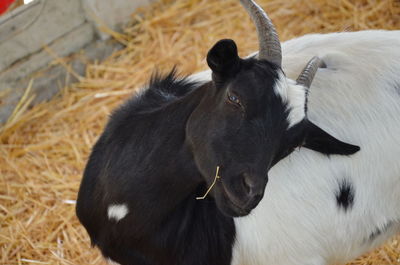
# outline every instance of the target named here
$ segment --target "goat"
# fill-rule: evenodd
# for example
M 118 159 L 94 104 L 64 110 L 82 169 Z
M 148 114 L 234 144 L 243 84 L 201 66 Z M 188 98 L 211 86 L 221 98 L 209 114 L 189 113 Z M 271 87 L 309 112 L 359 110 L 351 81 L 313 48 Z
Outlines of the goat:
M 299 66 L 311 57 L 317 55 L 324 61 L 326 67 L 319 69 L 311 87 L 308 99 L 308 118 L 337 137 L 361 146 L 361 151 L 351 157 L 331 156 L 324 156 L 306 149 L 296 150 L 269 170 L 269 181 L 265 191 L 265 196 L 248 217 L 235 218 L 236 236 L 232 265 L 245 264 L 251 265 L 268 264 L 302 264 L 313 265 L 344 264 L 381 244 L 386 240 L 400 232 L 400 166 L 398 160 L 400 150 L 400 31 L 367 31 L 308 35 L 285 42 L 282 46 L 283 60 L 283 69 L 288 77 L 293 77 L 300 71 Z M 283 95 L 291 93 L 288 89 Z
M 267 15 L 252 0 L 240 0 L 256 23 L 260 45 L 258 57 L 238 58 L 236 44 L 231 40 L 220 40 L 208 53 L 207 62 L 212 71 L 186 78 L 177 78 L 174 71 L 164 77 L 154 75 L 144 93 L 129 100 L 115 111 L 93 149 L 85 170 L 78 196 L 77 216 L 88 232 L 93 244 L 99 247 L 105 257 L 122 264 L 222 264 L 299 264 L 320 265 L 345 262 L 372 248 L 400 230 L 400 209 L 397 205 L 400 198 L 400 167 L 397 163 L 400 128 L 400 50 L 400 32 L 371 31 L 321 35 L 310 35 L 283 43 L 283 57 L 277 33 Z M 196 200 L 215 180 L 216 184 L 204 200 Z M 300 72 L 297 81 L 289 78 Z M 214 171 L 220 167 L 218 180 Z M 310 91 L 311 81 L 318 70 Z

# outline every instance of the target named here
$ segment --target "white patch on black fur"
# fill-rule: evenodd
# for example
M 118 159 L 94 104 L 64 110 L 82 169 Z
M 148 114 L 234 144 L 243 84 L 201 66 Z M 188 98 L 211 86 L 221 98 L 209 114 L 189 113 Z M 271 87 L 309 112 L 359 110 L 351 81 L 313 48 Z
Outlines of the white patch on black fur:
M 212 80 L 211 76 L 212 74 L 211 69 L 207 70 L 188 76 L 188 80 L 191 82 L 196 82 L 202 84 L 208 82 Z
M 306 96 L 305 88 L 301 85 L 297 85 L 295 81 L 288 79 L 281 71 L 279 74 L 279 78 L 276 83 L 274 89 L 275 94 L 281 97 L 283 103 L 287 105 L 288 113 L 289 111 L 288 118 L 289 128 L 295 125 L 300 122 L 305 118 L 306 114 L 305 112 Z
M 109 220 L 113 219 L 117 221 L 117 222 L 124 218 L 128 213 L 129 211 L 127 205 L 128 204 L 113 204 L 108 207 L 108 212 L 107 212 Z

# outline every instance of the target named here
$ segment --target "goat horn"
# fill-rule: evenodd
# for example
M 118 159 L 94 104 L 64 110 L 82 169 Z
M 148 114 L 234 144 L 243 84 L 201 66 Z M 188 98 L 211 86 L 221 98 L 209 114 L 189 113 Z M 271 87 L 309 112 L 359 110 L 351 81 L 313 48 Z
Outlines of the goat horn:
M 305 87 L 310 88 L 312 82 L 319 67 L 320 68 L 326 68 L 325 62 L 318 57 L 316 56 L 309 61 L 300 74 L 296 81 L 298 85 L 299 84 L 305 86 Z
M 255 25 L 257 30 L 259 42 L 259 53 L 258 58 L 270 61 L 281 67 L 282 61 L 282 56 L 281 47 L 278 35 L 274 26 L 272 22 L 263 9 L 252 0 L 240 0 L 241 4 L 242 4 L 249 14 Z

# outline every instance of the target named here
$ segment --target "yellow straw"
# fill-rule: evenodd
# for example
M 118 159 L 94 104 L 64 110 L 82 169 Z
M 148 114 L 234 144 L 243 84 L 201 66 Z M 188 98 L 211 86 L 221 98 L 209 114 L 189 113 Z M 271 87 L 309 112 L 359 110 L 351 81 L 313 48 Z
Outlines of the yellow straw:
M 213 182 L 208 189 L 204 195 L 200 197 L 196 197 L 196 200 L 201 200 L 205 199 L 208 194 L 211 190 L 215 184 L 218 178 L 219 180 L 220 176 L 218 174 L 219 170 L 219 166 L 217 166 L 215 177 Z

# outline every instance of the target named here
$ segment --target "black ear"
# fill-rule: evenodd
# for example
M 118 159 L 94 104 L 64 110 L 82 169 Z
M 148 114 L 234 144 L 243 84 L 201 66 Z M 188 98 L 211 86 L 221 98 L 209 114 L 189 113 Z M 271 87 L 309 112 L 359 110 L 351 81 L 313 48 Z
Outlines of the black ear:
M 234 41 L 230 39 L 222 39 L 215 44 L 210 50 L 207 55 L 207 62 L 213 73 L 221 75 L 225 75 L 233 72 L 239 67 L 240 58 L 238 55 L 237 47 Z
M 360 150 L 359 146 L 354 145 L 343 142 L 335 138 L 311 122 L 307 121 L 304 141 L 302 146 L 327 155 L 331 154 L 348 155 L 354 154 Z

